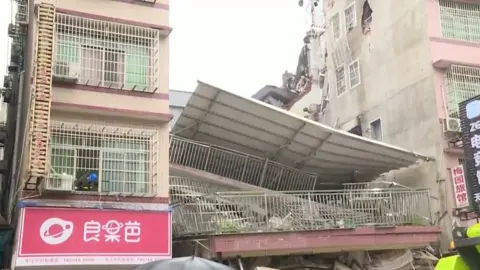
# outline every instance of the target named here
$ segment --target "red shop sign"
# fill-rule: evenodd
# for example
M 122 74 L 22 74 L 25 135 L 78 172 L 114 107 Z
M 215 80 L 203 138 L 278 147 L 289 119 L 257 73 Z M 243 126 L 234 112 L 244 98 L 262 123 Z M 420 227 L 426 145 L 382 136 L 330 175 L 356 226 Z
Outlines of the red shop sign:
M 14 262 L 16 266 L 55 265 L 97 265 L 140 264 L 155 260 L 171 258 L 171 213 L 167 211 L 163 212 L 66 208 L 23 208 L 21 212 L 18 238 L 17 255 Z

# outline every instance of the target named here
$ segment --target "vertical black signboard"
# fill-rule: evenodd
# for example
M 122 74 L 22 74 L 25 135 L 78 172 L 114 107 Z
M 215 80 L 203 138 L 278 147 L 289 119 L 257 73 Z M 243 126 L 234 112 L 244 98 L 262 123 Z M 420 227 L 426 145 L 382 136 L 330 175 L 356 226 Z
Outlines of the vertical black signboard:
M 475 97 L 460 103 L 459 105 L 461 125 L 463 146 L 465 154 L 466 163 L 465 170 L 465 176 L 467 181 L 467 185 L 470 198 L 471 206 L 478 210 L 480 205 L 480 96 Z

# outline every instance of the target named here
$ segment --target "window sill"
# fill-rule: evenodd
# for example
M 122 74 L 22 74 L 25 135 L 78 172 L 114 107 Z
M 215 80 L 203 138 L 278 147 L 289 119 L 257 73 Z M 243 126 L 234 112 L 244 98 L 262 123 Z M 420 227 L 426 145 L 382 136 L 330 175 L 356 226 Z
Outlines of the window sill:
M 150 198 L 155 197 L 158 195 L 155 193 L 143 193 L 113 192 L 108 192 L 88 191 L 66 190 L 58 190 L 44 189 L 43 188 L 42 193 L 55 194 L 68 194 L 77 195 L 98 196 L 103 196 L 116 197 L 119 199 L 125 197 L 131 197 Z

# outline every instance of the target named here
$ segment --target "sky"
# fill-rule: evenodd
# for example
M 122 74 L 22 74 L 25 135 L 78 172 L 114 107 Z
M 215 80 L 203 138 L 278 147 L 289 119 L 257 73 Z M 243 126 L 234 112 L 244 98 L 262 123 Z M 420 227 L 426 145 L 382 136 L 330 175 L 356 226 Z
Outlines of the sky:
M 299 53 L 303 44 L 303 38 L 307 28 L 305 8 L 298 7 L 298 0 L 170 0 L 170 23 L 173 31 L 170 37 L 170 89 L 194 91 L 197 79 L 243 96 L 250 96 L 267 84 L 281 85 L 281 76 L 286 70 L 293 71 L 296 67 Z M 7 28 L 10 21 L 11 0 L 0 0 L 0 9 L 9 11 L 7 16 L 0 16 L 0 65 L 5 73 L 7 63 L 7 48 L 9 48 L 9 39 L 7 35 Z

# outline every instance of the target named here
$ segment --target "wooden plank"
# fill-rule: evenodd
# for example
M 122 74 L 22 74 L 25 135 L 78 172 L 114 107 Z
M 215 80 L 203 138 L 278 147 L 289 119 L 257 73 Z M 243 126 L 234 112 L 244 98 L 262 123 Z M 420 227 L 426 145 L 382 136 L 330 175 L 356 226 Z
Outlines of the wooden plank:
M 53 54 L 54 44 L 55 22 L 55 7 L 47 3 L 41 3 L 38 8 L 38 16 L 39 20 L 38 25 L 35 53 L 36 58 L 34 62 L 35 69 L 34 86 L 34 98 L 31 108 L 30 135 L 31 139 L 30 146 L 30 171 L 33 176 L 40 177 L 45 177 L 47 162 L 48 139 L 49 129 L 49 121 L 51 105 L 52 77 Z M 34 184 L 37 184 L 36 179 Z

